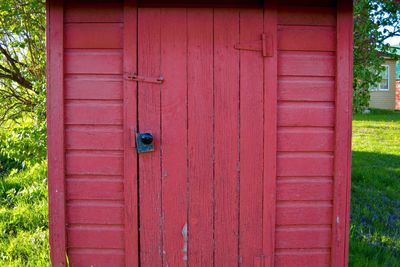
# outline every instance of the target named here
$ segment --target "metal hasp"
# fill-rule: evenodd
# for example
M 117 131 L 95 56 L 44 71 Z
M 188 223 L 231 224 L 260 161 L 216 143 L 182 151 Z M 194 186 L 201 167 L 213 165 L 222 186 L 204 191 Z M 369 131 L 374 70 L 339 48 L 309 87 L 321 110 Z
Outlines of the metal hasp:
M 162 84 L 164 80 L 164 79 L 162 76 L 158 77 L 149 77 L 141 76 L 135 73 L 131 73 L 126 75 L 126 79 L 129 80 L 140 82 L 154 83 L 158 84 Z
M 150 152 L 154 151 L 154 139 L 152 134 L 150 133 L 137 133 L 136 138 L 136 144 L 137 152 L 139 153 L 143 153 Z
M 272 38 L 267 35 L 268 34 L 262 33 L 260 39 L 255 41 L 243 43 L 238 43 L 234 45 L 234 48 L 238 50 L 257 51 L 258 51 L 262 52 L 262 56 L 265 57 L 272 57 L 273 55 L 273 47 Z

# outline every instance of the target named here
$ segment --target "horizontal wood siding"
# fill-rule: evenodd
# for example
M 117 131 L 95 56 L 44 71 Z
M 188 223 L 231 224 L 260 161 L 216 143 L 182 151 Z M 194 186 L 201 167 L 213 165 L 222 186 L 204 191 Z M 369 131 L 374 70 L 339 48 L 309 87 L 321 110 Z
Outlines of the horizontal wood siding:
M 71 266 L 125 266 L 124 207 L 123 153 L 124 151 L 123 136 L 123 3 L 105 1 L 97 2 L 68 1 L 65 5 L 64 16 L 64 53 L 65 143 L 66 186 L 67 250 Z
M 255 40 L 262 29 L 262 14 L 260 10 L 247 10 L 228 12 L 223 9 L 203 9 L 194 14 L 189 10 L 180 18 L 183 22 L 172 20 L 175 10 L 163 9 L 151 16 L 142 11 L 147 18 L 137 29 L 157 30 L 161 35 L 143 35 L 138 50 L 148 51 L 148 57 L 137 60 L 143 71 L 161 67 L 165 75 L 178 78 L 164 81 L 162 95 L 151 89 L 159 85 L 142 84 L 138 96 L 153 101 L 156 105 L 144 107 L 145 101 L 139 102 L 140 130 L 153 127 L 156 138 L 167 140 L 168 136 L 185 136 L 179 148 L 172 143 L 155 143 L 163 146 L 163 162 L 159 162 L 159 153 L 152 166 L 143 155 L 141 162 L 141 209 L 154 212 L 141 215 L 141 263 L 153 265 L 178 261 L 182 255 L 182 245 L 174 242 L 174 237 L 182 234 L 182 226 L 189 224 L 189 264 L 208 264 L 214 261 L 218 265 L 250 265 L 255 257 L 262 254 L 263 235 L 257 235 L 266 224 L 258 220 L 262 193 L 260 185 L 261 169 L 267 165 L 258 140 L 254 139 L 266 118 L 259 114 L 265 113 L 261 67 L 262 58 L 253 52 L 233 50 L 232 43 Z M 125 227 L 128 218 L 125 207 L 129 197 L 125 188 L 127 132 L 123 125 L 127 120 L 123 73 L 126 66 L 123 59 L 127 47 L 124 37 L 124 11 L 122 1 L 66 1 L 64 12 L 64 115 L 66 247 L 71 266 L 129 266 L 125 252 L 130 250 Z M 331 262 L 334 185 L 334 175 L 336 68 L 336 9 L 334 0 L 279 0 L 277 44 L 278 48 L 277 116 L 276 197 L 276 219 L 274 249 L 274 266 L 329 266 Z M 175 94 L 177 88 L 183 90 L 178 96 L 186 98 L 178 104 L 183 108 L 179 116 L 170 112 L 179 99 Z M 166 169 L 171 177 L 179 177 L 180 181 L 160 179 L 159 174 Z M 143 234 L 155 228 L 158 232 L 161 219 L 164 232 L 154 236 Z M 174 54 L 178 48 L 187 53 L 177 61 Z M 179 34 L 185 42 L 173 44 L 173 36 Z M 156 20 L 161 16 L 171 17 L 165 25 Z M 144 46 L 153 39 L 163 46 Z M 202 16 L 207 27 L 198 24 L 197 16 Z M 171 24 L 176 31 L 159 31 Z M 157 195 L 161 189 L 175 194 Z M 178 169 L 175 161 L 179 157 L 183 158 Z M 164 255 L 158 250 L 161 243 L 165 247 Z M 201 76 L 211 76 L 209 80 L 196 80 Z M 164 108 L 161 114 L 157 113 L 162 103 Z M 157 201 L 148 203 L 152 198 L 151 192 Z M 196 204 L 192 199 L 205 200 Z M 189 80 L 179 80 L 181 74 Z M 212 146 L 207 147 L 207 140 L 211 140 Z M 175 69 L 170 67 L 172 63 L 178 64 Z M 191 203 L 178 202 L 182 198 Z M 247 207 L 252 200 L 255 207 Z M 164 124 L 160 125 L 160 115 Z M 176 210 L 186 210 L 182 214 Z
M 336 10 L 332 1 L 309 1 L 302 3 L 295 1 L 280 1 L 278 12 L 278 118 L 277 191 L 276 196 L 277 200 L 275 266 L 329 266 L 332 234 L 333 190 L 335 104 L 336 29 Z

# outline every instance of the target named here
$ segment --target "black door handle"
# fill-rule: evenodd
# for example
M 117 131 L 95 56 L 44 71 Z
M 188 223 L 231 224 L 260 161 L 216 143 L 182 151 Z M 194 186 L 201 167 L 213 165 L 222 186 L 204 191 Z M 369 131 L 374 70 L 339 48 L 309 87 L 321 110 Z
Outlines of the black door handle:
M 150 145 L 153 141 L 153 135 L 150 133 L 142 133 L 144 134 L 140 134 L 140 138 L 142 143 L 146 145 Z

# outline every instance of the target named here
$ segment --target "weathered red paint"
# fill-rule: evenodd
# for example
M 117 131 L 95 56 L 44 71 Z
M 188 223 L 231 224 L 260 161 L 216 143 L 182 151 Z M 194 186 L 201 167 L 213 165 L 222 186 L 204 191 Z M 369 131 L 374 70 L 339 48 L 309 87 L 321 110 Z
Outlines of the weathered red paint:
M 46 68 L 47 72 L 47 84 L 48 88 L 47 95 L 47 105 L 48 137 L 47 141 L 48 145 L 48 159 L 49 167 L 48 174 L 49 178 L 48 183 L 49 199 L 48 197 L 49 207 L 49 228 L 51 229 L 50 248 L 50 254 L 53 266 L 59 267 L 66 266 L 66 232 L 65 225 L 66 221 L 65 208 L 65 201 L 66 197 L 65 186 L 65 163 L 64 154 L 65 150 L 64 145 L 64 130 L 63 83 L 63 6 L 61 1 L 52 1 L 47 3 L 47 25 L 53 25 L 48 27 L 46 32 L 47 36 L 47 59 L 49 63 Z
M 132 132 L 136 132 L 137 130 L 137 84 L 125 79 L 123 90 L 124 114 L 123 140 L 124 148 L 124 195 L 125 215 L 124 222 L 125 230 L 124 234 L 125 262 L 125 266 L 139 266 L 139 250 L 138 205 L 138 191 L 137 184 L 138 174 L 137 155 L 132 145 Z M 124 73 L 136 73 L 138 69 L 137 64 L 137 35 L 131 33 L 136 31 L 137 27 L 137 12 L 135 0 L 126 0 L 124 3 L 124 40 L 123 49 L 124 65 L 123 67 Z M 110 140 L 114 138 L 107 138 Z
M 334 216 L 332 224 L 333 225 L 332 252 L 332 264 L 338 266 L 348 264 L 348 257 L 350 210 L 350 180 L 351 174 L 350 170 L 351 160 L 351 140 L 352 118 L 352 90 L 347 90 L 352 87 L 353 77 L 352 73 L 353 65 L 353 31 L 352 2 L 341 0 L 338 2 L 337 25 L 337 68 L 336 81 L 337 85 L 336 98 L 336 123 L 335 127 L 336 131 L 335 150 L 335 167 L 334 180 L 335 184 L 334 191 Z
M 262 5 L 254 1 L 220 1 L 216 3 L 147 2 L 135 1 L 48 1 L 48 82 L 49 166 L 49 205 L 51 257 L 54 266 L 66 266 L 66 257 L 73 266 L 347 266 L 349 216 L 352 49 L 352 15 L 350 1 L 268 0 Z M 155 140 L 155 152 L 136 154 L 134 137 L 137 131 L 153 133 Z M 159 77 L 164 77 L 162 82 L 152 82 Z
M 213 91 L 214 87 L 213 56 L 213 13 L 212 9 L 193 9 L 188 11 L 188 26 L 191 30 L 188 33 L 188 125 L 188 201 L 189 208 L 188 211 L 188 224 L 190 228 L 188 243 L 191 247 L 188 251 L 188 265 L 193 266 L 210 266 L 213 262 L 213 248 L 214 244 L 213 233 L 213 201 L 214 197 L 213 190 L 213 156 L 214 152 L 213 147 L 209 145 L 209 140 L 213 140 Z M 202 179 L 193 179 L 196 177 L 202 177 Z

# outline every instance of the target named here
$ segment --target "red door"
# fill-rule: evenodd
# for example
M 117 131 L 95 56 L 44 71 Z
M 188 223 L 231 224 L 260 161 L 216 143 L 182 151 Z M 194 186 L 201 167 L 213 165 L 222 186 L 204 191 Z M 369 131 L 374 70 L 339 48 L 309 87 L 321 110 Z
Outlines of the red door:
M 147 79 L 138 83 L 138 128 L 141 133 L 150 132 L 154 138 L 154 152 L 139 153 L 139 216 L 140 256 L 141 266 L 252 266 L 263 253 L 264 220 L 268 220 L 263 211 L 264 188 L 266 163 L 264 163 L 266 143 L 264 132 L 266 125 L 266 113 L 264 81 L 264 62 L 268 42 L 262 39 L 264 28 L 264 9 L 218 9 L 138 8 L 138 75 Z

